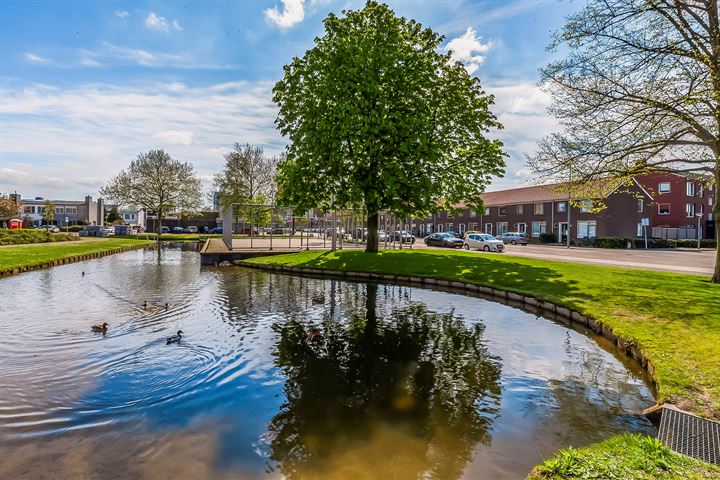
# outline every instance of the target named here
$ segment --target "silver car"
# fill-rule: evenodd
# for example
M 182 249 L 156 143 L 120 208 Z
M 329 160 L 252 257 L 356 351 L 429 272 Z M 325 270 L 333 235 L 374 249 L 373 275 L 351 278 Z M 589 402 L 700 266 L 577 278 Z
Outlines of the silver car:
M 463 248 L 466 250 L 474 249 L 483 250 L 487 252 L 493 251 L 496 252 L 504 252 L 504 243 L 491 235 L 482 233 L 473 233 L 471 234 L 466 234 L 463 240 Z
M 514 245 L 518 244 L 522 245 L 526 245 L 529 243 L 527 235 L 525 233 L 515 232 L 507 232 L 502 234 L 501 234 L 496 237 L 497 239 L 502 241 L 506 244 L 510 244 Z

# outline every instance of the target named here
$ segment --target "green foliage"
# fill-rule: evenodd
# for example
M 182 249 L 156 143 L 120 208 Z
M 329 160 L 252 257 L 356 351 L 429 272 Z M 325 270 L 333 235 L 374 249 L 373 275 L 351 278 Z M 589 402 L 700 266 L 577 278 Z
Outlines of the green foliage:
M 500 255 L 487 256 L 455 251 L 431 250 L 396 250 L 370 255 L 351 251 L 333 252 L 314 251 L 253 259 L 249 262 L 433 278 L 478 284 L 544 299 L 592 317 L 611 328 L 617 334 L 635 343 L 653 364 L 659 402 L 684 400 L 689 408 L 701 414 L 720 419 L 720 365 L 717 347 L 720 342 L 719 316 L 720 308 L 720 285 L 711 284 L 706 277 L 624 268 L 551 261 Z M 682 292 L 686 301 L 681 302 L 668 292 Z
M 612 479 L 623 480 L 632 478 L 645 480 L 658 479 L 716 478 L 720 473 L 720 468 L 672 452 L 661 442 L 653 437 L 637 434 L 622 434 L 584 449 L 564 449 L 538 466 L 530 477 L 534 479 L 548 478 L 553 479 Z
M 42 218 L 45 224 L 49 225 L 54 223 L 55 215 L 55 207 L 53 203 L 48 200 L 44 203 L 42 211 Z
M 5 220 L 18 217 L 20 211 L 20 207 L 16 204 L 14 200 L 4 196 L 0 196 L 0 220 Z
M 502 127 L 490 110 L 494 98 L 484 92 L 478 79 L 470 76 L 463 66 L 438 51 L 443 37 L 411 20 L 396 16 L 386 5 L 369 1 L 361 11 L 343 11 L 343 16 L 329 15 L 324 21 L 325 35 L 316 39 L 314 47 L 285 67 L 283 79 L 274 87 L 274 100 L 280 109 L 276 122 L 283 135 L 291 140 L 286 159 L 279 164 L 278 181 L 282 203 L 303 209 L 364 208 L 371 217 L 383 208 L 402 216 L 420 215 L 444 209 L 461 201 L 479 207 L 481 194 L 493 175 L 502 175 L 504 163 L 501 141 L 486 139 L 488 131 Z
M 538 238 L 541 243 L 554 243 L 558 240 L 557 239 L 555 235 L 551 233 L 541 233 Z
M 117 206 L 113 206 L 107 214 L 106 217 L 106 222 L 112 224 L 117 221 L 121 218 L 119 213 L 118 210 Z
M 8 230 L 0 229 L 0 245 L 14 245 L 40 243 L 59 242 L 65 241 L 78 240 L 78 237 L 61 233 L 53 234 L 43 229 L 26 229 Z

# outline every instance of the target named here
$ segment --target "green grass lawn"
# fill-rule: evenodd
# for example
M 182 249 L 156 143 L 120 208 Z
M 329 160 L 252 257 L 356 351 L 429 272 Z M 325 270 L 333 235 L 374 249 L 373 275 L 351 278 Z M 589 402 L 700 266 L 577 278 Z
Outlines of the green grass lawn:
M 582 449 L 571 449 L 562 450 L 539 466 L 529 476 L 530 480 L 582 478 L 652 480 L 668 480 L 673 479 L 682 480 L 714 478 L 720 477 L 720 467 L 715 466 L 680 455 L 671 451 L 658 440 L 648 436 L 633 434 L 622 434 Z
M 47 243 L 41 244 L 12 246 L 0 248 L 0 271 L 10 270 L 18 267 L 40 265 L 51 261 L 74 256 L 100 252 L 130 246 L 138 246 L 139 240 L 117 239 L 111 239 L 89 240 L 66 243 Z M 144 241 L 147 245 L 153 245 L 153 241 Z
M 612 328 L 615 333 L 635 342 L 652 362 L 658 387 L 658 401 L 672 403 L 705 416 L 720 418 L 720 285 L 714 285 L 705 277 L 632 269 L 540 260 L 499 255 L 486 255 L 446 250 L 396 250 L 372 254 L 354 251 L 312 251 L 252 259 L 251 262 L 353 271 L 430 277 L 474 283 L 538 297 L 589 315 Z

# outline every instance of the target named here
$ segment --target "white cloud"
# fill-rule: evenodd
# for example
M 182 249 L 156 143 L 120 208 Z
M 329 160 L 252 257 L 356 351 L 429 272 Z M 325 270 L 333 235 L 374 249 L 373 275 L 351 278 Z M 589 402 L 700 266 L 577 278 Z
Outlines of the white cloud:
M 289 28 L 298 23 L 302 22 L 304 18 L 304 0 L 282 0 L 283 8 L 281 12 L 277 6 L 264 11 L 266 18 L 280 28 Z
M 159 16 L 154 12 L 150 12 L 145 20 L 145 25 L 149 28 L 165 32 L 169 32 L 169 25 L 167 20 L 165 17 Z
M 193 133 L 189 131 L 167 130 L 161 132 L 155 133 L 152 138 L 160 142 L 164 145 L 191 145 L 193 141 Z
M 173 28 L 174 28 L 179 31 L 182 31 L 183 29 L 180 25 L 178 21 L 177 20 L 173 20 L 172 23 Z
M 29 52 L 24 54 L 26 60 L 33 63 L 48 63 L 49 59 L 40 56 Z
M 115 13 L 118 17 L 123 18 L 125 18 L 129 16 L 129 12 L 127 11 L 116 11 Z
M 487 52 L 492 46 L 492 42 L 482 43 L 481 38 L 473 27 L 468 27 L 464 34 L 449 41 L 445 48 L 446 51 L 450 51 L 452 59 L 463 63 L 469 74 L 473 74 L 485 60 L 485 56 L 480 54 Z
M 208 179 L 223 167 L 223 154 L 230 150 L 234 142 L 246 142 L 264 147 L 269 154 L 277 154 L 284 148 L 285 142 L 274 127 L 277 108 L 271 100 L 273 82 L 234 82 L 217 89 L 215 85 L 195 87 L 178 83 L 163 83 L 120 85 L 85 84 L 68 89 L 47 88 L 41 85 L 24 85 L 11 89 L 0 89 L 0 95 L 3 99 L 3 141 L 0 145 L 0 155 L 3 169 L 0 173 L 0 191 L 17 191 L 25 196 L 38 195 L 53 197 L 80 198 L 86 194 L 96 196 L 98 188 L 139 154 L 153 148 L 163 148 L 178 160 L 192 162 L 201 177 Z

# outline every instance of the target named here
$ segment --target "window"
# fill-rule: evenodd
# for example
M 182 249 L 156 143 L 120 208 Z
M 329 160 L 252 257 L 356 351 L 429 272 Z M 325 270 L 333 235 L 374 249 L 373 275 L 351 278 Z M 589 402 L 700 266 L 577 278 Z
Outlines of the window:
M 546 233 L 546 222 L 544 221 L 533 221 L 532 224 L 532 236 L 534 237 L 538 237 L 542 234 Z
M 498 215 L 501 216 L 506 216 L 507 214 L 507 207 L 499 207 L 498 210 Z
M 463 235 L 466 231 L 466 225 L 462 223 L 458 225 L 458 230 L 459 234 Z
M 469 223 L 468 226 L 469 230 L 472 231 L 476 231 L 477 229 L 477 223 Z
M 64 212 L 64 211 L 63 207 L 56 207 L 55 209 L 55 213 L 58 214 L 63 214 Z
M 686 217 L 691 218 L 693 218 L 695 215 L 695 204 L 691 203 L 687 203 L 689 204 L 686 204 Z
M 708 205 L 711 206 L 713 205 L 714 201 L 714 197 L 708 197 Z
M 534 206 L 534 214 L 537 215 L 543 215 L 544 213 L 544 204 L 542 203 L 535 203 Z
M 515 227 L 518 232 L 521 233 L 526 233 L 527 227 L 526 223 L 517 223 Z
M 583 200 L 581 203 L 580 212 L 582 213 L 586 213 L 590 211 L 593 207 L 593 201 L 591 200 Z
M 486 207 L 484 211 L 484 215 L 490 215 L 490 207 Z
M 671 189 L 670 187 L 670 183 L 668 182 L 663 182 L 658 184 L 658 192 L 661 193 L 669 193 Z
M 447 230 L 448 232 L 453 231 L 454 227 L 454 223 L 447 223 Z
M 689 196 L 694 196 L 695 194 L 695 186 L 694 182 L 686 182 L 686 195 Z
M 637 211 L 638 213 L 642 213 L 644 209 L 644 203 L 643 199 L 638 199 L 637 202 Z
M 700 204 L 698 206 L 698 213 L 700 214 L 704 214 L 704 205 Z
M 34 207 L 32 206 L 25 206 L 23 211 L 25 212 L 23 213 L 34 213 Z
M 636 236 L 641 237 L 643 236 L 643 227 L 642 223 L 638 223 L 637 226 L 637 231 Z
M 497 225 L 497 234 L 500 235 L 504 234 L 508 232 L 508 222 L 498 222 Z
M 524 213 L 524 209 L 522 204 L 516 206 L 516 214 L 522 214 Z
M 66 207 L 65 208 L 65 213 L 68 214 L 77 214 L 77 207 L 73 206 L 72 207 L 68 206 Z
M 577 221 L 577 234 L 578 238 L 584 238 L 591 239 L 596 237 L 596 221 Z
M 565 202 L 559 202 L 557 205 L 557 212 L 559 213 L 563 213 L 567 211 L 567 203 Z
M 670 213 L 670 204 L 668 203 L 658 204 L 658 214 L 661 215 L 669 215 Z
M 437 227 L 437 231 L 438 233 L 442 233 L 443 231 L 443 226 L 442 224 L 438 224 Z
M 469 217 L 473 218 L 477 216 L 477 211 L 473 209 L 470 209 L 469 212 Z
M 486 223 L 484 226 L 484 232 L 487 234 L 492 234 L 492 224 L 490 223 Z

